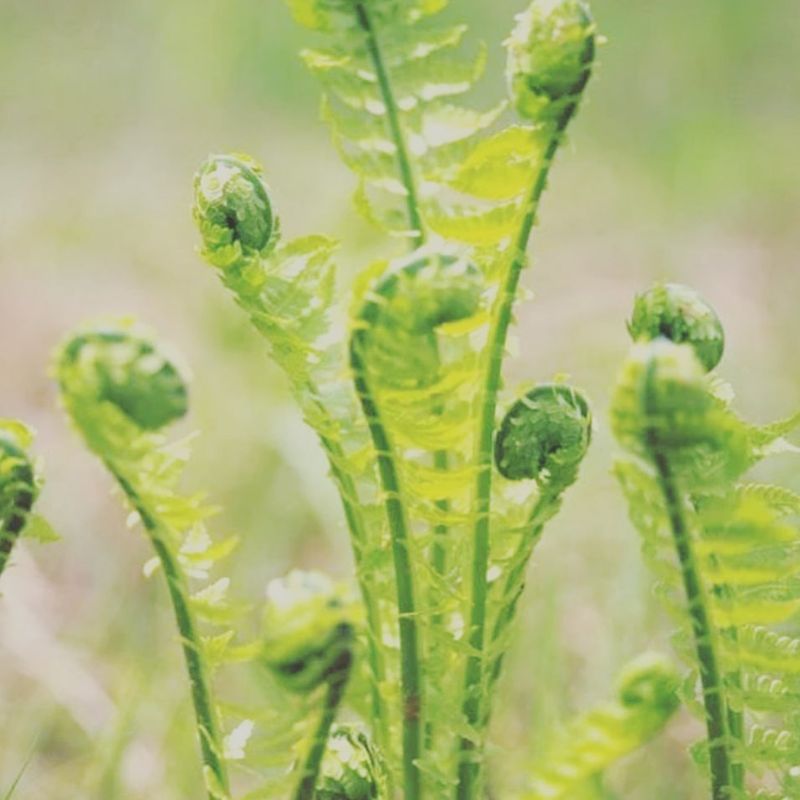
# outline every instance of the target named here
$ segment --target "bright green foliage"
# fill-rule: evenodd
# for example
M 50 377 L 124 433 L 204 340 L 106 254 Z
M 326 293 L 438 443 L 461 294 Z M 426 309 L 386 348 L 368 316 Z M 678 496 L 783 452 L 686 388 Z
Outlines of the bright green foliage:
M 553 738 L 538 759 L 528 782 L 529 788 L 522 796 L 522 800 L 573 800 L 593 777 L 599 775 L 617 761 L 648 742 L 660 732 L 679 706 L 678 691 L 680 678 L 674 666 L 660 655 L 647 653 L 627 665 L 620 676 L 617 698 L 572 721 L 559 735 Z
M 535 0 L 527 10 L 518 16 L 516 26 L 508 42 L 509 53 L 508 74 L 510 89 L 517 111 L 525 119 L 539 120 L 543 114 L 554 119 L 565 112 L 576 101 L 588 80 L 595 47 L 592 20 L 587 5 L 581 0 Z
M 800 743 L 796 734 L 798 662 L 793 654 L 800 595 L 796 577 L 796 553 L 800 538 L 798 498 L 790 491 L 776 487 L 740 483 L 746 470 L 773 452 L 791 449 L 781 438 L 800 422 L 800 415 L 762 429 L 748 424 L 735 415 L 695 355 L 692 343 L 679 345 L 664 338 L 634 347 L 618 381 L 612 408 L 612 424 L 619 440 L 636 458 L 619 461 L 615 470 L 629 501 L 631 516 L 643 538 L 645 556 L 659 578 L 659 593 L 681 626 L 675 645 L 693 669 L 684 689 L 692 707 L 698 682 L 709 739 L 696 755 L 710 768 L 713 799 L 745 797 L 746 773 L 758 777 L 771 770 L 782 778 L 788 798 L 797 796 L 796 788 L 791 790 L 792 770 L 800 761 Z M 698 303 L 687 306 L 688 318 L 669 327 L 682 342 L 695 323 Z
M 676 343 L 687 343 L 692 346 L 698 359 L 707 371 L 714 369 L 721 360 L 724 349 L 724 331 L 716 312 L 692 288 L 678 284 L 658 284 L 637 297 L 628 327 L 631 337 L 636 341 L 642 340 L 649 341 L 662 336 Z
M 385 791 L 384 768 L 378 755 L 363 732 L 351 726 L 337 724 L 331 733 L 314 800 L 377 800 L 386 796 Z
M 38 494 L 40 481 L 27 451 L 33 439 L 31 431 L 21 423 L 13 420 L 0 420 L 0 574 L 4 571 L 15 543 L 28 526 L 32 508 Z
M 262 661 L 276 673 L 283 684 L 295 691 L 308 691 L 331 679 L 332 673 L 348 669 L 354 636 L 353 608 L 344 591 L 323 574 L 294 571 L 284 578 L 271 582 L 267 589 L 268 606 L 265 613 Z

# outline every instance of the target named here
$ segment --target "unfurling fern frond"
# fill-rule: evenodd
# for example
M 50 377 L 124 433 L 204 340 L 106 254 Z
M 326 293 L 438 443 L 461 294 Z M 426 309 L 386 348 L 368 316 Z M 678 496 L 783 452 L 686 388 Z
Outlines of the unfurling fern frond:
M 321 715 L 302 767 L 299 781 L 294 796 L 294 800 L 313 800 L 320 768 L 334 721 L 348 682 L 353 661 L 354 625 L 352 603 L 341 588 L 334 585 L 324 574 L 295 572 L 283 579 L 271 582 L 267 590 L 268 603 L 264 621 L 264 636 L 262 646 L 262 660 L 278 677 L 282 684 L 296 692 L 306 693 L 325 685 L 325 694 Z
M 597 779 L 616 762 L 652 740 L 662 730 L 679 706 L 678 692 L 680 677 L 674 666 L 660 655 L 648 652 L 628 664 L 620 675 L 617 698 L 572 721 L 561 733 L 552 739 L 537 760 L 521 800 L 571 800 L 580 794 L 583 787 L 593 779 Z
M 28 452 L 33 438 L 32 432 L 20 422 L 0 419 L 0 575 L 6 567 L 15 544 L 30 522 L 32 508 L 39 492 L 40 480 Z
M 492 657 L 494 661 L 490 677 L 492 683 L 499 677 L 504 653 L 508 646 L 508 635 L 524 585 L 525 572 L 534 549 L 547 522 L 556 515 L 561 506 L 563 492 L 577 479 L 578 469 L 589 447 L 592 430 L 592 416 L 588 402 L 581 392 L 565 384 L 554 383 L 540 385 L 529 391 L 507 411 L 495 439 L 495 463 L 500 474 L 509 482 L 536 481 L 537 497 L 523 509 L 527 517 L 503 529 L 496 525 L 493 566 L 503 577 L 493 584 L 492 606 L 496 614 L 492 631 Z
M 375 587 L 381 580 L 369 566 L 379 561 L 383 552 L 383 529 L 373 505 L 377 503 L 373 459 L 365 454 L 368 438 L 347 373 L 346 347 L 331 334 L 335 281 L 333 259 L 336 242 L 324 236 L 309 236 L 284 243 L 278 235 L 270 194 L 258 164 L 245 156 L 211 156 L 195 176 L 194 217 L 202 237 L 202 252 L 258 331 L 268 342 L 273 358 L 285 371 L 306 421 L 317 432 L 341 498 L 344 513 L 356 555 L 357 571 L 366 609 L 369 660 L 374 682 L 372 697 L 373 712 L 379 729 L 386 724 L 382 694 L 385 672 L 378 643 L 384 638 L 384 631 Z
M 714 800 L 746 798 L 748 773 L 755 780 L 770 770 L 778 775 L 788 798 L 798 796 L 790 786 L 794 769 L 800 762 L 800 743 L 796 731 L 800 695 L 793 690 L 798 668 L 791 655 L 793 621 L 800 607 L 800 575 L 796 560 L 800 539 L 796 499 L 787 489 L 740 484 L 744 472 L 771 452 L 769 444 L 789 432 L 792 422 L 759 428 L 742 421 L 720 397 L 715 379 L 706 373 L 720 358 L 723 336 L 715 313 L 689 289 L 669 285 L 657 288 L 639 298 L 631 329 L 639 339 L 620 376 L 611 412 L 616 437 L 637 458 L 618 462 L 616 471 L 629 501 L 632 518 L 643 537 L 645 556 L 658 576 L 661 595 L 682 626 L 675 643 L 694 669 L 690 695 L 698 681 L 709 738 L 697 756 L 709 768 Z
M 211 688 L 211 669 L 222 657 L 234 633 L 225 627 L 231 613 L 226 600 L 228 582 L 225 577 L 192 592 L 189 577 L 206 581 L 213 563 L 231 551 L 235 541 L 212 542 L 204 522 L 213 513 L 200 496 L 181 496 L 176 489 L 186 458 L 187 442 L 168 444 L 160 430 L 184 415 L 188 407 L 186 383 L 181 371 L 148 334 L 128 319 L 82 328 L 59 349 L 54 367 L 66 412 L 91 450 L 101 459 L 122 490 L 128 504 L 149 537 L 166 580 L 182 644 L 192 695 L 209 800 L 228 800 L 228 777 L 218 708 Z M 197 621 L 202 620 L 217 628 L 215 636 L 203 637 Z

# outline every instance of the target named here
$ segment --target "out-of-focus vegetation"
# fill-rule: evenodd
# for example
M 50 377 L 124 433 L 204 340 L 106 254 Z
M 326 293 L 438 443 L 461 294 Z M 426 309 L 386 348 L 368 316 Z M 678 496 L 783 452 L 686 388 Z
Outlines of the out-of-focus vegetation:
M 348 199 L 353 182 L 336 157 L 318 117 L 318 90 L 295 56 L 303 38 L 279 0 L 33 3 L 5 0 L 0 7 L 0 361 L 3 376 L 1 416 L 21 417 L 38 429 L 37 451 L 46 455 L 47 483 L 39 508 L 56 523 L 64 541 L 47 549 L 21 546 L 0 587 L 0 795 L 33 750 L 34 755 L 15 797 L 146 798 L 197 797 L 198 779 L 188 700 L 162 586 L 141 578 L 147 545 L 127 531 L 108 479 L 65 427 L 45 366 L 63 331 L 92 314 L 132 312 L 156 326 L 178 345 L 194 367 L 191 427 L 202 431 L 192 472 L 225 509 L 217 524 L 244 537 L 230 569 L 252 598 L 259 597 L 267 580 L 293 566 L 322 567 L 343 576 L 350 571 L 349 546 L 316 444 L 290 404 L 285 382 L 199 257 L 189 211 L 192 172 L 210 150 L 240 149 L 265 161 L 287 232 L 327 231 L 344 239 L 343 270 L 365 265 L 382 240 L 355 216 Z M 624 323 L 633 295 L 659 277 L 696 286 L 718 308 L 729 336 L 724 372 L 739 389 L 739 403 L 750 417 L 767 420 L 797 406 L 800 273 L 800 160 L 795 149 L 800 122 L 800 19 L 795 0 L 722 0 L 628 3 L 594 0 L 594 12 L 609 43 L 601 52 L 597 80 L 555 168 L 558 178 L 543 202 L 541 235 L 535 235 L 535 268 L 523 278 L 537 298 L 522 308 L 513 373 L 519 379 L 544 379 L 564 370 L 593 397 L 601 427 L 581 478 L 537 554 L 495 732 L 497 763 L 518 766 L 571 711 L 603 696 L 620 664 L 647 645 L 663 645 L 668 626 L 658 608 L 619 494 L 609 474 L 611 443 L 604 421 L 609 389 L 627 345 Z M 620 796 L 632 800 L 702 798 L 706 789 L 684 753 L 698 726 L 682 715 L 660 740 L 613 775 Z M 505 0 L 455 0 L 452 11 L 489 42 L 498 42 L 523 4 Z M 486 90 L 502 81 L 503 50 L 492 44 Z M 781 481 L 800 487 L 789 463 L 777 461 Z

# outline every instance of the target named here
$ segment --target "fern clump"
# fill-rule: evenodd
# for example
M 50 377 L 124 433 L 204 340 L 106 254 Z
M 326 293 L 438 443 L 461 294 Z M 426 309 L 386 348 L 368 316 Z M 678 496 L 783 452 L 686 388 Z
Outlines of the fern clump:
M 33 436 L 31 431 L 23 424 L 14 420 L 0 420 L 0 575 L 5 570 L 14 546 L 30 522 L 31 512 L 39 492 L 40 478 L 28 452 Z
M 792 689 L 796 665 L 771 647 L 778 640 L 791 647 L 791 624 L 800 600 L 796 585 L 794 555 L 800 535 L 796 520 L 800 505 L 792 491 L 744 482 L 746 471 L 769 455 L 789 447 L 782 438 L 800 423 L 800 415 L 770 426 L 756 427 L 740 419 L 721 395 L 718 381 L 705 373 L 721 350 L 722 333 L 715 313 L 689 289 L 657 287 L 638 301 L 633 328 L 641 333 L 659 329 L 663 335 L 651 342 L 635 345 L 618 381 L 611 416 L 618 439 L 637 458 L 620 460 L 615 468 L 629 501 L 632 518 L 643 536 L 645 555 L 659 578 L 661 595 L 682 626 L 675 642 L 693 670 L 684 690 L 693 707 L 699 707 L 707 725 L 707 742 L 695 755 L 709 769 L 713 799 L 747 797 L 748 775 L 758 778 L 771 771 L 778 775 L 788 796 L 792 797 L 793 770 L 799 759 L 794 720 L 798 712 Z M 699 683 L 699 706 L 693 692 Z
M 357 176 L 356 207 L 370 220 L 408 245 L 406 254 L 390 254 L 363 270 L 347 303 L 337 303 L 333 262 L 335 242 L 315 235 L 284 243 L 274 223 L 275 211 L 260 168 L 248 157 L 213 156 L 195 178 L 195 217 L 202 239 L 202 252 L 269 345 L 275 360 L 286 370 L 307 421 L 316 430 L 338 488 L 352 541 L 364 610 L 368 661 L 372 677 L 371 734 L 387 765 L 388 779 L 411 800 L 427 794 L 476 798 L 482 794 L 482 755 L 491 707 L 490 696 L 500 671 L 528 561 L 547 521 L 556 513 L 590 440 L 591 415 L 582 395 L 566 387 L 546 389 L 520 403 L 498 435 L 497 411 L 502 383 L 502 362 L 527 246 L 552 162 L 590 75 L 595 43 L 594 26 L 584 4 L 535 2 L 509 42 L 510 92 L 522 119 L 503 120 L 509 102 L 479 112 L 459 103 L 481 74 L 484 60 L 463 53 L 464 27 L 435 22 L 445 0 L 288 0 L 295 18 L 320 38 L 302 57 L 325 88 L 323 110 L 342 158 Z M 526 474 L 509 473 L 504 448 L 539 462 Z M 343 326 L 336 305 L 350 308 L 349 326 Z M 543 414 L 532 423 L 528 405 Z

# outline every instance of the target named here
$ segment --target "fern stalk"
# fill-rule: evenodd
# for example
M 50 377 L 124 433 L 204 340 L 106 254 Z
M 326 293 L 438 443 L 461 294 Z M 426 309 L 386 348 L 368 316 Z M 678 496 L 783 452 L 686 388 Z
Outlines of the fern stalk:
M 329 736 L 345 691 L 349 677 L 352 657 L 348 651 L 342 654 L 341 663 L 334 667 L 334 673 L 328 685 L 322 712 L 319 722 L 315 731 L 311 746 L 302 771 L 302 777 L 294 796 L 294 800 L 313 800 L 321 766 L 328 742 Z
M 421 778 L 417 762 L 421 754 L 421 676 L 413 576 L 409 550 L 408 527 L 401 495 L 400 484 L 390 442 L 366 377 L 366 368 L 359 352 L 359 344 L 364 331 L 355 331 L 350 350 L 355 390 L 363 409 L 375 450 L 381 486 L 385 496 L 384 505 L 391 538 L 397 593 L 401 672 L 403 769 L 405 800 L 417 800 L 421 795 Z
M 732 779 L 733 766 L 728 747 L 728 721 L 722 676 L 713 642 L 714 633 L 712 627 L 704 588 L 694 553 L 678 490 L 666 455 L 660 451 L 653 437 L 649 437 L 648 444 L 656 471 L 658 484 L 663 495 L 676 549 L 690 616 L 699 666 L 708 735 L 709 759 L 712 793 L 712 800 L 728 800 Z
M 364 2 L 355 2 L 354 9 L 358 24 L 365 35 L 366 45 L 377 76 L 379 90 L 385 106 L 389 132 L 396 149 L 396 159 L 401 180 L 406 191 L 406 207 L 413 247 L 418 247 L 424 244 L 425 238 L 420 212 L 416 186 L 407 146 L 400 121 L 399 111 L 394 95 L 376 31 L 369 12 Z
M 172 551 L 164 542 L 164 525 L 153 511 L 146 508 L 133 486 L 110 461 L 105 460 L 105 465 L 119 485 L 136 511 L 152 543 L 165 577 L 183 650 L 189 681 L 203 763 L 213 776 L 218 787 L 224 791 L 224 797 L 229 796 L 229 784 L 223 755 L 223 746 L 213 700 L 209 677 L 201 654 L 202 644 L 195 620 L 190 608 L 186 578 Z M 217 792 L 209 790 L 209 800 L 222 800 Z
M 476 458 L 477 469 L 474 537 L 471 584 L 470 644 L 473 652 L 468 661 L 465 676 L 465 697 L 463 712 L 469 725 L 478 726 L 482 713 L 481 704 L 484 675 L 484 658 L 492 478 L 492 447 L 498 394 L 501 383 L 503 357 L 521 273 L 525 265 L 527 248 L 541 197 L 546 185 L 551 166 L 565 130 L 577 107 L 571 103 L 558 119 L 545 151 L 542 163 L 534 178 L 493 317 L 493 323 L 489 334 L 487 372 L 482 394 Z M 473 759 L 476 742 L 462 736 L 457 796 L 459 800 L 471 800 L 477 796 L 479 766 Z

